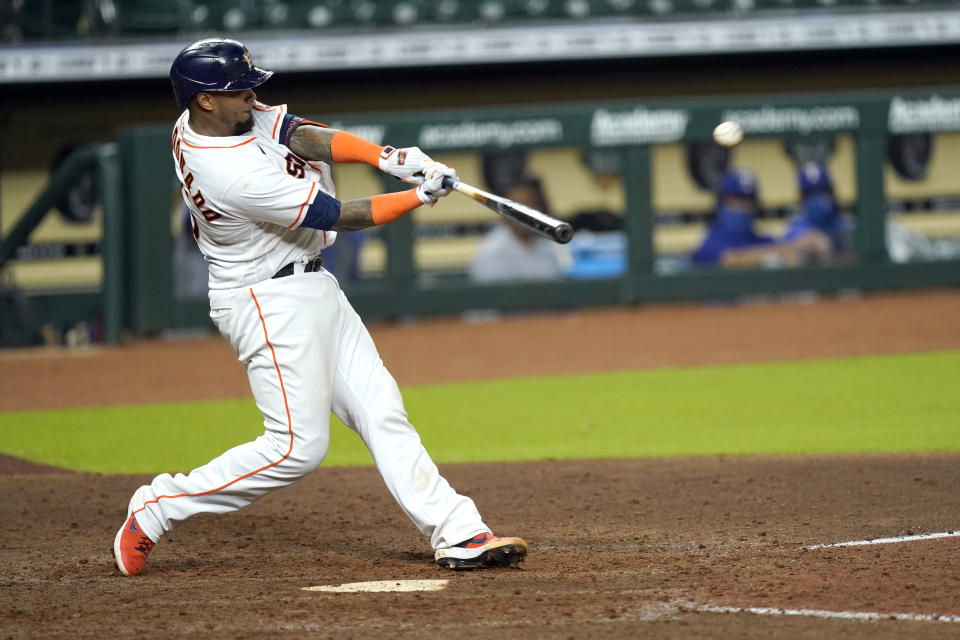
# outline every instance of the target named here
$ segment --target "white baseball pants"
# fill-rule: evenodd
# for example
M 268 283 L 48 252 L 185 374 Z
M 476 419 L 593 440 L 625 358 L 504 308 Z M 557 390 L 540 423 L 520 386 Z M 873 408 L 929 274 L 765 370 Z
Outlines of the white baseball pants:
M 370 336 L 332 275 L 323 270 L 267 280 L 243 289 L 210 292 L 211 316 L 223 336 L 229 341 L 246 369 L 255 400 L 264 417 L 265 432 L 253 441 L 237 446 L 186 475 L 161 474 L 134 493 L 127 513 L 135 513 L 142 530 L 155 542 L 177 522 L 198 513 L 220 513 L 239 509 L 271 491 L 289 485 L 317 468 L 328 450 L 330 410 L 362 438 L 393 497 L 435 549 L 445 548 L 487 531 L 472 500 L 456 493 L 439 473 L 408 420 L 397 384 L 384 366 Z

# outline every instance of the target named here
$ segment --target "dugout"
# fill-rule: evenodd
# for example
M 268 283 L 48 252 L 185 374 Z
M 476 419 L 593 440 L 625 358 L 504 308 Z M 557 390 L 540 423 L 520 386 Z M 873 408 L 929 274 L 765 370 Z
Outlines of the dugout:
M 491 213 L 456 195 L 370 234 L 358 256 L 361 277 L 345 284 L 357 309 L 369 319 L 458 313 L 470 309 L 524 310 L 773 294 L 801 290 L 832 291 L 960 284 L 960 259 L 950 252 L 900 262 L 888 252 L 888 222 L 894 221 L 927 240 L 960 238 L 960 193 L 953 178 L 960 154 L 960 91 L 946 89 L 883 93 L 860 92 L 788 96 L 554 104 L 516 108 L 344 116 L 310 112 L 304 114 L 373 139 L 401 146 L 418 145 L 457 168 L 466 181 L 491 188 L 482 160 L 491 155 L 523 155 L 525 170 L 542 177 L 558 217 L 572 218 L 582 210 L 606 206 L 613 214 L 612 231 L 621 237 L 621 270 L 535 283 L 475 284 L 462 274 L 476 231 L 492 223 Z M 182 210 L 169 154 L 169 131 L 166 125 L 125 129 L 115 145 L 85 147 L 72 154 L 32 211 L 37 220 L 87 172 L 97 177 L 101 198 L 102 259 L 81 290 L 50 292 L 39 298 L 51 301 L 34 307 L 41 315 L 77 314 L 103 318 L 106 340 L 209 326 L 205 290 L 195 271 L 178 274 L 175 261 L 182 234 Z M 728 118 L 740 121 L 747 139 L 732 151 L 731 162 L 754 168 L 760 175 L 769 225 L 783 224 L 780 213 L 797 200 L 791 162 L 792 146 L 820 147 L 834 174 L 839 202 L 856 220 L 856 259 L 850 263 L 813 265 L 800 268 L 727 271 L 669 268 L 669 256 L 686 252 L 700 232 L 712 200 L 709 190 L 698 184 L 690 150 L 709 143 L 712 127 Z M 363 166 L 348 166 L 335 175 L 341 197 L 348 198 L 404 186 Z M 599 173 L 586 155 L 602 149 L 609 164 L 603 189 L 588 189 Z M 9 231 L 4 239 L 2 259 L 12 258 L 24 239 Z M 912 139 L 919 150 L 894 156 L 893 143 Z M 44 233 L 55 234 L 59 222 L 45 221 Z M 5 303 L 3 322 L 10 326 L 13 307 Z M 13 277 L 30 262 L 13 260 Z M 921 163 L 910 172 L 894 164 Z M 77 283 L 85 278 L 78 268 L 72 275 Z

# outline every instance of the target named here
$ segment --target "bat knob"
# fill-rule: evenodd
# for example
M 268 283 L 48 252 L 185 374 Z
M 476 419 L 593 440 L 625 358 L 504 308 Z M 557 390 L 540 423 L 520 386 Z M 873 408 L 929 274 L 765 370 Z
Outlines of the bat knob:
M 554 238 L 558 243 L 563 244 L 569 243 L 573 236 L 573 229 L 569 223 L 562 223 L 555 228 L 553 234 Z

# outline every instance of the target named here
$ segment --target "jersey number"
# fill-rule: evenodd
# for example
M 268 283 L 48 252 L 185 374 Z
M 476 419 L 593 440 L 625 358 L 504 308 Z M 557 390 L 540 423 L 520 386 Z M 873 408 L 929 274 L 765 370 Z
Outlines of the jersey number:
M 296 178 L 305 178 L 305 162 L 291 153 L 286 154 L 286 169 L 288 174 Z

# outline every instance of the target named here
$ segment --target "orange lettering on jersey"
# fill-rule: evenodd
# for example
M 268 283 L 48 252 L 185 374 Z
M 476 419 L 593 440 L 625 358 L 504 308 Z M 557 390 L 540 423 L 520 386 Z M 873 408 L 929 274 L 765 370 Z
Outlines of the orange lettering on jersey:
M 188 172 L 184 178 L 184 184 L 185 188 L 189 191 L 192 187 L 194 179 L 192 172 Z

